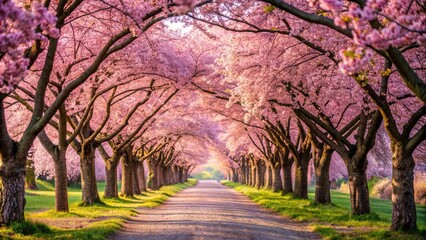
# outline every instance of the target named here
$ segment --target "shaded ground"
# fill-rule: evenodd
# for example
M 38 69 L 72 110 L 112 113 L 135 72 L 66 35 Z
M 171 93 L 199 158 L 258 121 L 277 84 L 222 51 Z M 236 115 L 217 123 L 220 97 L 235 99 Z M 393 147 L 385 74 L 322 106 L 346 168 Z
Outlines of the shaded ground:
M 141 209 L 138 215 L 125 223 L 121 231 L 109 238 L 112 239 L 122 240 L 131 239 L 172 240 L 197 239 L 209 239 L 213 240 L 226 239 L 239 239 L 243 240 L 256 239 L 262 240 L 271 239 L 321 239 L 317 234 L 311 232 L 306 224 L 292 221 L 257 205 L 245 196 L 232 189 L 226 187 L 215 181 L 201 181 L 197 186 L 185 190 L 168 200 L 165 204 L 153 209 Z

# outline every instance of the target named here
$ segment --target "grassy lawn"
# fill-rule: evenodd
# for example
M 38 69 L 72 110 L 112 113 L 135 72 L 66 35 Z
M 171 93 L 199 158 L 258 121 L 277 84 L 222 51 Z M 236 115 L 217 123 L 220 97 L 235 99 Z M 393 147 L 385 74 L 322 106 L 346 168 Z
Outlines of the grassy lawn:
M 118 198 L 102 199 L 103 204 L 97 204 L 93 206 L 85 207 L 79 206 L 81 198 L 81 189 L 75 188 L 69 188 L 69 197 L 70 209 L 69 213 L 59 213 L 54 211 L 54 187 L 50 182 L 38 181 L 39 190 L 30 190 L 26 192 L 26 219 L 33 223 L 27 223 L 15 224 L 7 228 L 6 227 L 0 228 L 0 239 L 104 239 L 109 235 L 118 230 L 125 219 L 136 214 L 136 208 L 145 207 L 153 208 L 164 202 L 167 198 L 184 189 L 196 184 L 196 180 L 190 179 L 188 183 L 178 184 L 163 187 L 157 191 L 150 191 L 132 198 Z M 98 182 L 98 189 L 101 196 L 105 187 L 103 182 Z M 27 232 L 26 235 L 18 233 L 27 231 L 34 228 L 31 234 Z M 34 224 L 34 222 L 41 222 L 42 224 Z M 48 224 L 48 228 L 43 224 Z
M 351 216 L 350 209 L 349 194 L 332 191 L 332 205 L 324 206 L 313 204 L 312 200 L 295 199 L 291 194 L 282 196 L 281 193 L 274 193 L 269 190 L 260 189 L 262 190 L 231 182 L 223 182 L 224 185 L 234 188 L 265 207 L 272 209 L 282 214 L 293 218 L 299 221 L 303 221 L 310 222 L 314 230 L 319 233 L 326 239 L 408 239 L 423 240 L 426 233 L 425 229 L 426 225 L 425 211 L 426 207 L 422 206 L 417 208 L 418 224 L 423 230 L 413 234 L 406 234 L 388 231 L 390 224 L 392 206 L 390 201 L 371 198 L 371 204 L 372 214 L 360 216 Z M 309 198 L 313 199 L 313 192 L 310 190 Z

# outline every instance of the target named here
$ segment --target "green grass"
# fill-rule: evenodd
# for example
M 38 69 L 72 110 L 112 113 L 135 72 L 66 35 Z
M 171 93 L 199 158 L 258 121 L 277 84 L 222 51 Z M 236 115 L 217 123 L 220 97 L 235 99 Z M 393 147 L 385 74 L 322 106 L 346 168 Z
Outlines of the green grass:
M 372 211 L 380 216 L 381 218 L 390 222 L 392 217 L 392 203 L 390 200 L 386 200 L 370 197 L 370 203 Z M 349 211 L 351 210 L 350 202 L 349 198 L 349 194 L 340 192 L 339 191 L 331 190 L 331 196 L 333 204 L 334 204 Z M 416 209 L 417 209 L 417 224 L 420 229 L 426 229 L 426 206 L 422 205 L 418 205 Z M 314 189 L 310 187 L 309 195 L 310 200 L 314 198 Z
M 421 218 L 424 216 L 425 206 L 417 207 L 418 219 L 418 224 L 422 230 L 414 234 L 406 234 L 398 232 L 392 232 L 388 231 L 390 224 L 391 211 L 392 207 L 390 201 L 377 199 L 371 199 L 371 205 L 372 213 L 367 215 L 357 216 L 351 216 L 350 211 L 349 195 L 335 191 L 331 192 L 333 204 L 327 206 L 314 204 L 312 200 L 300 199 L 295 198 L 290 194 L 282 196 L 281 193 L 273 193 L 272 191 L 263 189 L 258 190 L 255 188 L 231 182 L 223 182 L 224 185 L 234 188 L 243 193 L 256 202 L 263 206 L 300 221 L 309 222 L 314 230 L 320 234 L 326 239 L 417 239 L 424 239 L 421 234 L 426 234 L 424 227 L 426 224 L 426 218 Z M 314 194 L 310 188 L 309 198 L 312 199 Z
M 25 207 L 26 217 L 30 222 L 18 223 L 14 229 L 13 226 L 0 228 L 0 239 L 88 239 L 104 239 L 109 235 L 118 230 L 125 219 L 136 214 L 136 208 L 145 207 L 152 208 L 157 206 L 164 202 L 167 198 L 184 189 L 196 184 L 196 180 L 190 179 L 188 183 L 178 184 L 163 187 L 157 191 L 149 191 L 131 198 L 114 198 L 102 199 L 103 203 L 85 207 L 79 206 L 81 199 L 81 189 L 77 188 L 69 188 L 69 196 L 70 210 L 68 213 L 55 211 L 54 188 L 53 184 L 45 181 L 36 181 L 40 190 L 28 190 L 26 193 L 27 202 Z M 60 223 L 66 226 L 75 225 L 77 229 L 66 229 L 58 227 L 50 226 L 50 231 L 40 231 L 44 227 L 36 222 L 55 223 L 56 226 Z M 29 228 L 35 234 L 27 235 L 19 233 L 21 228 Z M 103 193 L 104 183 L 98 182 L 98 189 L 101 196 Z

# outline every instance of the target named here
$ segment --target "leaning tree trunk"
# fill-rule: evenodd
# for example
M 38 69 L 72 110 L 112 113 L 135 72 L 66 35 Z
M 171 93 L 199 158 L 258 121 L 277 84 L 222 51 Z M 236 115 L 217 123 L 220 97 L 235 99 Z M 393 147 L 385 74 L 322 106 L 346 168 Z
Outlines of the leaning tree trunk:
M 406 150 L 406 146 L 400 142 L 392 141 L 392 150 L 393 154 L 392 163 L 392 201 L 393 205 L 392 216 L 391 230 L 414 231 L 417 229 L 416 217 L 416 209 L 414 197 L 414 191 L 413 182 L 414 176 L 413 172 L 415 165 L 415 163 L 411 153 Z
M 130 155 L 129 154 L 125 154 L 122 158 L 122 177 L 121 190 L 120 194 L 121 196 L 132 197 L 134 193 L 133 190 L 133 162 Z
M 274 192 L 278 192 L 282 190 L 283 190 L 283 185 L 281 179 L 281 173 L 280 175 L 281 170 L 281 166 L 280 164 L 277 166 L 273 167 L 272 176 L 273 181 L 272 187 L 272 191 Z
M 95 147 L 89 143 L 82 146 L 82 150 L 80 154 L 80 166 L 81 170 L 82 188 L 82 205 L 93 205 L 94 203 L 101 202 L 98 192 L 97 187 L 95 169 Z
M 322 204 L 331 204 L 330 190 L 329 171 L 331 159 L 333 151 L 328 146 L 324 145 L 320 159 L 315 159 L 314 166 L 315 164 L 315 174 L 316 182 L 315 195 L 314 202 Z
M 355 215 L 366 214 L 370 213 L 369 195 L 366 172 L 367 166 L 367 160 L 364 158 L 358 158 L 355 154 L 352 158 L 348 166 L 349 185 L 352 214 Z
M 308 197 L 308 172 L 309 160 L 310 160 L 309 156 L 304 156 L 300 159 L 295 161 L 295 178 L 294 195 L 297 197 L 307 199 Z
M 67 188 L 68 182 L 67 170 L 66 161 L 66 149 L 59 150 L 59 148 L 53 158 L 54 162 L 55 178 L 55 207 L 56 211 L 60 211 L 67 212 L 69 211 L 68 198 L 68 192 Z
M 0 155 L 0 160 L 1 164 L 0 169 L 0 224 L 9 224 L 15 221 L 20 221 L 24 220 L 25 193 L 25 183 L 24 179 L 25 175 L 25 169 L 26 157 L 21 158 L 9 157 L 11 158 L 6 158 Z

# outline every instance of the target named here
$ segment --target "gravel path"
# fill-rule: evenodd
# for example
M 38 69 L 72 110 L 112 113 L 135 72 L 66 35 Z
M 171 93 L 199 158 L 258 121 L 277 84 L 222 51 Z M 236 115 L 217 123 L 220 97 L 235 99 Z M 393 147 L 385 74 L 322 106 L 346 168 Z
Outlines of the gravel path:
M 121 230 L 109 239 L 125 240 L 130 239 L 167 240 L 206 239 L 212 240 L 229 239 L 251 240 L 284 239 L 321 239 L 315 233 L 309 232 L 307 225 L 289 220 L 258 205 L 245 196 L 215 181 L 200 181 L 196 186 L 185 190 L 172 197 L 164 204 L 154 209 L 142 209 L 137 216 L 127 221 Z

